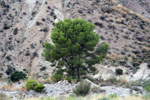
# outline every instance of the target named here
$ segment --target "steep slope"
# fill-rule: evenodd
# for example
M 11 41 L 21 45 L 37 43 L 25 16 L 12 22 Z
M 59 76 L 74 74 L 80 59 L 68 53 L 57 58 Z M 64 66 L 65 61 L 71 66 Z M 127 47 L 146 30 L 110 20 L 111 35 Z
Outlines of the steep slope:
M 128 8 L 138 13 L 139 13 L 148 18 L 150 18 L 150 1 L 148 0 L 119 0 L 121 4 L 122 4 Z
M 48 1 L 44 0 L 25 0 L 27 1 L 21 0 L 13 0 L 15 1 L 10 0 L 6 1 L 4 0 L 0 2 L 1 6 L 0 5 L 1 17 L 0 15 L 1 20 L 1 24 L 0 31 L 1 29 L 0 37 L 1 39 L 0 44 L 0 50 L 1 48 L 0 54 L 1 62 L 0 60 L 1 71 L 4 72 L 8 69 L 6 68 L 11 68 L 13 67 L 17 69 L 23 70 L 23 68 L 26 72 L 31 73 L 38 72 L 41 67 L 44 67 L 44 65 L 50 65 L 43 61 L 41 61 L 41 53 L 43 48 L 43 44 L 45 41 L 49 41 L 50 37 L 50 31 L 54 24 L 58 19 L 63 19 L 63 15 L 61 11 L 62 10 L 61 6 L 62 2 L 61 0 L 52 0 Z
M 36 74 L 38 77 L 43 76 L 39 74 L 43 74 L 46 76 L 53 70 L 49 67 L 49 63 L 44 60 L 41 55 L 43 49 L 43 45 L 45 41 L 50 41 L 50 36 L 51 30 L 54 24 L 59 20 L 66 18 L 83 18 L 95 24 L 95 31 L 100 34 L 101 39 L 100 43 L 107 42 L 110 44 L 110 47 L 107 63 L 120 64 L 125 64 L 126 62 L 130 62 L 134 63 L 133 58 L 138 58 L 135 60 L 141 60 L 137 62 L 136 61 L 135 66 L 145 59 L 144 63 L 147 59 L 145 57 L 143 50 L 148 50 L 150 47 L 150 23 L 147 19 L 140 15 L 135 13 L 120 5 L 114 0 L 107 0 L 109 1 L 103 0 L 24 0 L 1 0 L 0 3 L 0 57 L 1 61 L 0 62 L 0 66 L 1 70 L 0 71 L 3 78 L 7 75 L 4 72 L 8 69 L 6 68 L 14 67 L 14 68 L 26 71 L 28 73 L 32 73 L 32 75 Z M 47 70 L 40 73 L 37 73 L 43 70 Z

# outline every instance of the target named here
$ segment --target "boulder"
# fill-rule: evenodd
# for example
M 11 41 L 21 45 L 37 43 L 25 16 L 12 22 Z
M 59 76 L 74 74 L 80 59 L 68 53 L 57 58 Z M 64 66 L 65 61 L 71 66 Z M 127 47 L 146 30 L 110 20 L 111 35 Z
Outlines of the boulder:
M 72 93 L 73 85 L 72 86 L 69 82 L 68 84 L 68 81 L 60 81 L 57 83 L 51 84 L 47 84 L 43 85 L 45 86 L 45 93 L 49 96 L 66 96 L 71 94 Z

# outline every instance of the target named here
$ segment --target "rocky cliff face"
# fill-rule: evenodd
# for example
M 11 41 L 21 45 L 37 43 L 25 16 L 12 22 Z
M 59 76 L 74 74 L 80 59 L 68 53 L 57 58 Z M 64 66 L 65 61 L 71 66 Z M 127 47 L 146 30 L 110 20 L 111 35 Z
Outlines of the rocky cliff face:
M 66 18 L 82 18 L 95 24 L 95 31 L 100 34 L 101 39 L 100 43 L 107 42 L 110 44 L 110 48 L 108 58 L 111 59 L 106 62 L 117 62 L 117 64 L 129 62 L 133 62 L 133 58 L 136 58 L 136 60 L 139 60 L 138 63 L 142 61 L 147 61 L 146 56 L 149 57 L 145 51 L 148 51 L 150 47 L 150 22 L 144 17 L 130 10 L 119 4 L 113 0 L 53 0 L 1 0 L 0 3 L 0 60 L 0 72 L 2 77 L 5 77 L 7 68 L 14 67 L 14 68 L 26 71 L 28 73 L 36 74 L 38 76 L 48 75 L 51 71 L 51 68 L 49 67 L 49 63 L 45 61 L 41 56 L 42 51 L 44 42 L 47 41 L 51 42 L 50 37 L 51 30 L 56 21 Z M 47 70 L 45 71 L 42 74 L 42 70 Z

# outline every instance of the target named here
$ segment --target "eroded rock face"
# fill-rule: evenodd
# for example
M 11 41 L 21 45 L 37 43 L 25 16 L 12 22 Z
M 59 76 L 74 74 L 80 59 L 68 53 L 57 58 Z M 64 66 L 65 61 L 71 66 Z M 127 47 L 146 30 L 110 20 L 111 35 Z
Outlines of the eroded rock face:
M 93 23 L 95 26 L 95 31 L 100 34 L 101 38 L 100 43 L 106 42 L 110 43 L 109 58 L 113 59 L 117 64 L 125 64 L 126 60 L 132 61 L 132 58 L 144 58 L 142 49 L 144 45 L 144 47 L 149 48 L 150 37 L 149 33 L 150 29 L 150 23 L 146 20 L 140 17 L 134 13 L 129 12 L 127 9 L 110 0 L 107 1 L 105 0 L 49 0 L 0 0 L 0 23 L 1 24 L 0 29 L 0 60 L 1 58 L 0 65 L 0 74 L 6 71 L 8 67 L 13 67 L 20 70 L 26 70 L 26 72 L 39 77 L 43 76 L 45 74 L 50 74 L 52 70 L 50 67 L 50 63 L 46 62 L 42 57 L 41 54 L 43 50 L 43 45 L 45 41 L 51 42 L 50 38 L 51 30 L 56 22 L 65 18 L 82 18 Z M 39 73 L 42 67 L 46 67 L 46 70 Z M 3 74 L 2 77 L 6 77 L 6 74 Z M 106 60 L 106 64 L 110 62 Z
M 149 79 L 150 75 L 150 68 L 149 68 L 147 63 L 144 63 L 140 65 L 140 67 L 134 75 L 134 77 L 133 75 L 134 80 L 149 80 L 150 78 Z

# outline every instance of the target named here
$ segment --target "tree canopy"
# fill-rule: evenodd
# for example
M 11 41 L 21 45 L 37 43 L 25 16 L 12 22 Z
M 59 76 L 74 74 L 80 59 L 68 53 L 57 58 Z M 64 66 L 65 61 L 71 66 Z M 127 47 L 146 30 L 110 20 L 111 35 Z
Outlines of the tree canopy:
M 100 36 L 96 33 L 94 31 L 94 26 L 93 24 L 82 19 L 72 19 L 74 20 L 68 19 L 63 20 L 65 21 L 61 21 L 57 22 L 52 30 L 51 37 L 53 44 L 46 42 L 44 46 L 44 50 L 42 55 L 44 56 L 46 60 L 52 63 L 52 66 L 54 66 L 58 68 L 58 70 L 63 70 L 61 71 L 67 72 L 68 75 L 73 77 L 77 77 L 79 80 L 81 75 L 85 75 L 88 73 L 95 72 L 96 70 L 96 68 L 94 66 L 95 64 L 100 62 L 106 55 L 109 47 L 110 46 L 106 43 L 99 45 L 98 46 Z M 62 68 L 66 67 L 65 68 L 65 69 Z

